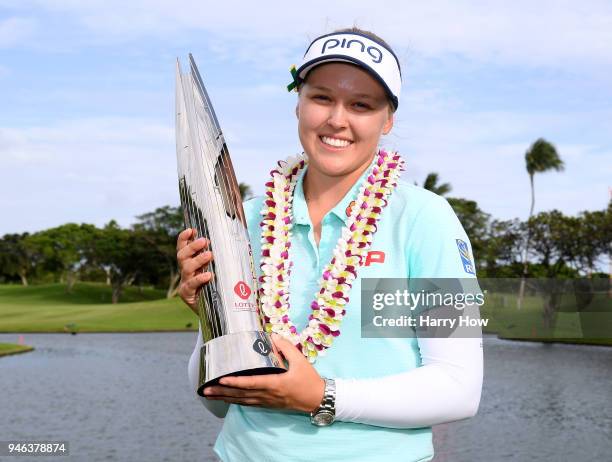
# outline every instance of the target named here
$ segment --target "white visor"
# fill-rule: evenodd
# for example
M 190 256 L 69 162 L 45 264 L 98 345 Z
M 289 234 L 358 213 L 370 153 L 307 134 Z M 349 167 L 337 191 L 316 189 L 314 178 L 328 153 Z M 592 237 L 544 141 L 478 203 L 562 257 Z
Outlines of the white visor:
M 362 67 L 381 83 L 393 104 L 395 110 L 398 106 L 401 87 L 401 73 L 398 60 L 394 53 L 384 45 L 361 34 L 352 32 L 338 32 L 324 35 L 314 40 L 307 49 L 301 65 L 297 68 L 297 77 L 300 83 L 304 81 L 309 71 L 317 65 L 330 62 L 347 62 Z

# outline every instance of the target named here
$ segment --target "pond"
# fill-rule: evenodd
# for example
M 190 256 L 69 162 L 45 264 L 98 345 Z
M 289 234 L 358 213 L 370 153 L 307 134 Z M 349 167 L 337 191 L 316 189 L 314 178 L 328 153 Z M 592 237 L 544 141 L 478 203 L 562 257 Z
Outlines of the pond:
M 142 333 L 138 334 L 24 334 L 25 343 L 35 346 L 35 352 L 0 358 L 0 410 L 0 440 L 67 440 L 71 456 L 60 460 L 96 461 L 216 461 L 212 448 L 222 422 L 209 415 L 193 395 L 188 384 L 186 367 L 196 333 Z M 485 385 L 478 415 L 471 420 L 433 427 L 437 461 L 604 461 L 612 454 L 612 379 L 612 348 L 591 346 L 555 345 L 505 341 L 488 335 L 484 340 L 485 362 Z M 0 342 L 17 342 L 18 334 L 0 334 Z

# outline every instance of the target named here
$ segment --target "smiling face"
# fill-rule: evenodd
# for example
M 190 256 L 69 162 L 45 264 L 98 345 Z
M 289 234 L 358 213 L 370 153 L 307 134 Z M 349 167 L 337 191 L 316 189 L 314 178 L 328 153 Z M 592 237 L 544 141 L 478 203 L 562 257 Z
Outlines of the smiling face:
M 330 177 L 359 176 L 371 161 L 376 151 L 381 135 L 389 132 L 393 125 L 393 115 L 383 87 L 366 71 L 354 65 L 342 63 L 330 63 L 315 67 L 308 75 L 300 90 L 296 113 L 299 119 L 298 126 L 300 141 L 309 159 L 309 170 Z

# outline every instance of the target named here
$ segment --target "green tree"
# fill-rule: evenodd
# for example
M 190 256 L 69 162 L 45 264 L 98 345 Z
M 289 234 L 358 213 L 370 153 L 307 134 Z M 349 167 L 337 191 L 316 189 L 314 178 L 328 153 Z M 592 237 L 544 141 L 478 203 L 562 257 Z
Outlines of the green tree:
M 137 216 L 138 222 L 134 225 L 134 229 L 141 232 L 140 235 L 161 258 L 160 269 L 168 273 L 167 298 L 173 297 L 176 293 L 180 276 L 176 259 L 176 240 L 179 233 L 184 227 L 182 209 L 178 207 L 165 206 L 158 208 L 152 212 Z
M 22 234 L 6 234 L 0 241 L 0 265 L 2 272 L 7 276 L 18 276 L 23 286 L 28 286 L 28 278 L 35 267 L 34 256 L 34 252 L 31 245 L 28 244 L 27 239 L 29 235 L 27 232 Z
M 452 190 L 452 186 L 448 183 L 438 184 L 439 178 L 438 173 L 433 172 L 428 174 L 423 184 L 423 188 L 435 193 L 441 196 L 443 196 L 448 193 Z
M 118 303 L 125 286 L 131 284 L 144 272 L 154 264 L 151 258 L 151 253 L 149 245 L 140 233 L 132 230 L 122 228 L 113 220 L 103 228 L 97 230 L 95 240 L 88 256 L 91 262 L 105 269 L 110 277 L 112 289 L 112 304 Z
M 71 292 L 74 285 L 78 279 L 81 268 L 88 263 L 86 256 L 95 236 L 95 225 L 69 223 L 36 233 L 28 237 L 28 242 L 40 253 L 45 269 L 58 275 L 61 282 L 66 282 L 66 291 Z
M 551 170 L 560 171 L 564 170 L 564 164 L 559 155 L 554 145 L 542 138 L 538 138 L 530 147 L 525 155 L 526 169 L 529 175 L 531 191 L 531 203 L 528 221 L 533 215 L 535 200 L 534 177 L 536 173 L 543 173 Z M 520 310 L 524 296 L 525 280 L 528 269 L 527 253 L 528 255 L 531 236 L 528 229 L 525 239 L 523 255 L 523 272 L 519 291 L 518 304 Z
M 529 250 L 536 263 L 538 268 L 543 273 L 536 275 L 545 279 L 538 280 L 538 288 L 546 293 L 545 298 L 543 315 L 544 325 L 550 328 L 554 325 L 557 310 L 560 300 L 560 296 L 556 279 L 560 277 L 571 277 L 577 275 L 567 266 L 567 258 L 571 251 L 570 233 L 575 229 L 576 221 L 569 219 L 557 210 L 542 212 L 530 218 L 525 224 L 524 234 L 531 237 L 532 245 Z M 520 297 L 524 295 L 524 274 L 523 275 L 521 289 Z
M 495 278 L 510 278 L 519 276 L 521 271 L 520 262 L 523 238 L 521 230 L 521 222 L 517 219 L 512 220 L 494 220 L 488 225 L 484 240 L 484 250 L 479 260 L 484 269 L 481 273 L 482 277 Z
M 609 210 L 590 212 L 583 212 L 576 216 L 566 216 L 557 210 L 542 212 L 534 216 L 525 223 L 525 233 L 531 235 L 532 243 L 529 256 L 537 263 L 537 268 L 541 271 L 540 275 L 550 281 L 547 302 L 545 306 L 544 317 L 547 324 L 550 326 L 558 305 L 560 293 L 556 288 L 560 285 L 554 281 L 560 278 L 573 278 L 591 276 L 602 256 L 610 253 L 612 234 L 612 218 Z
M 609 258 L 612 254 L 612 202 L 610 202 L 607 209 L 599 211 L 583 211 L 577 216 L 580 223 L 578 231 L 574 238 L 576 248 L 575 268 L 583 274 L 589 276 L 597 271 L 599 264 L 603 263 L 602 258 L 606 256 Z
M 564 171 L 564 163 L 560 157 L 554 145 L 542 138 L 538 138 L 531 146 L 525 155 L 526 169 L 529 175 L 531 191 L 531 204 L 529 217 L 532 217 L 535 203 L 534 178 L 536 173 L 544 173 L 551 170 L 560 171 Z
M 529 257 L 545 271 L 540 276 L 547 278 L 556 278 L 579 275 L 575 264 L 580 260 L 579 247 L 575 237 L 580 234 L 581 220 L 576 217 L 566 216 L 556 209 L 548 212 L 542 212 L 530 218 L 524 225 L 524 234 L 530 235 L 532 243 Z
M 252 197 L 252 190 L 250 186 L 246 183 L 242 182 L 238 184 L 239 188 L 240 194 L 242 200 L 244 201 Z

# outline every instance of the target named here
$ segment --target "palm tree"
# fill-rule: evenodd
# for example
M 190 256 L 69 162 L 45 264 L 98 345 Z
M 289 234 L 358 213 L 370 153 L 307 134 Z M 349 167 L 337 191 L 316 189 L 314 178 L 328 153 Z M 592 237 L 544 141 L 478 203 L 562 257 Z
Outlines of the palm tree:
M 439 178 L 438 173 L 433 172 L 428 174 L 423 184 L 423 188 L 435 193 L 441 196 L 443 196 L 451 191 L 453 189 L 449 183 L 444 183 L 439 185 L 438 182 Z
M 242 182 L 240 183 L 239 184 L 239 189 L 241 198 L 243 201 L 252 197 L 252 190 L 250 186 L 246 183 Z
M 529 219 L 533 214 L 535 202 L 534 181 L 534 175 L 537 173 L 543 173 L 551 170 L 560 171 L 564 171 L 564 163 L 559 156 L 554 145 L 540 137 L 530 148 L 525 154 L 526 168 L 529 175 L 531 188 L 531 205 Z
M 526 169 L 529 175 L 531 190 L 531 204 L 528 221 L 532 218 L 535 202 L 534 177 L 536 173 L 543 173 L 551 170 L 560 171 L 564 170 L 564 163 L 560 157 L 554 145 L 542 138 L 538 138 L 531 146 L 525 154 Z M 523 250 L 523 271 L 521 281 L 518 302 L 517 300 L 519 310 L 523 302 L 525 283 L 528 268 L 527 255 L 531 236 L 528 228 Z

